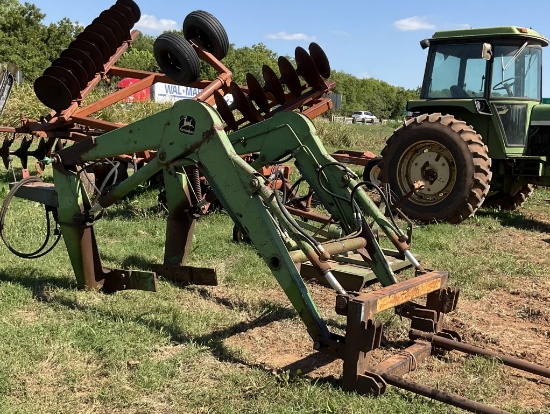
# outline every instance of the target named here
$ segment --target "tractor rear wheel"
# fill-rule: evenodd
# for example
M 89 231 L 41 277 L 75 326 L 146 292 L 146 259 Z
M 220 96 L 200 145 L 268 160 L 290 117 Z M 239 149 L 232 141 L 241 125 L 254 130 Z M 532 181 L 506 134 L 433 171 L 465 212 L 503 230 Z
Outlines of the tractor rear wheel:
M 487 153 L 487 148 L 472 127 L 450 115 L 434 114 L 423 114 L 408 121 L 387 140 L 386 146 L 381 153 L 382 157 L 380 164 L 382 182 L 389 183 L 392 190 L 399 199 L 408 194 L 415 183 L 423 186 L 400 204 L 401 210 L 410 218 L 422 221 L 446 221 L 457 224 L 474 214 L 483 202 L 489 190 L 491 175 L 491 161 Z
M 499 207 L 504 210 L 514 211 L 520 208 L 524 203 L 533 193 L 535 189 L 535 185 L 531 184 L 526 184 L 520 188 L 520 189 L 515 195 L 505 194 L 501 192 L 494 194 L 488 195 L 484 203 L 484 207 Z

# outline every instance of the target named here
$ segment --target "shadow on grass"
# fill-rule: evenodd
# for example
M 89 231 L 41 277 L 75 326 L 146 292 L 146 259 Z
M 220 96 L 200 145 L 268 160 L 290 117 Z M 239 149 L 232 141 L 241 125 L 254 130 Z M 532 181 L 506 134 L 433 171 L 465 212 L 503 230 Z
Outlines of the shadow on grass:
M 49 295 L 48 294 L 53 288 L 68 289 L 76 289 L 76 280 L 72 281 L 69 278 L 57 277 L 49 275 L 45 275 L 37 269 L 33 269 L 26 271 L 19 268 L 10 268 L 0 271 L 0 282 L 8 282 L 14 284 L 18 284 L 30 290 L 34 299 L 48 301 Z
M 22 286 L 30 291 L 34 299 L 53 306 L 94 314 L 103 319 L 109 319 L 116 322 L 123 320 L 142 325 L 153 331 L 166 333 L 173 342 L 183 344 L 192 342 L 210 350 L 214 356 L 221 361 L 246 365 L 251 368 L 259 369 L 268 372 L 273 371 L 260 364 L 254 363 L 240 356 L 239 352 L 223 344 L 225 340 L 235 335 L 266 326 L 274 322 L 295 318 L 296 314 L 295 310 L 272 302 L 264 303 L 265 313 L 256 318 L 219 329 L 204 335 L 196 336 L 190 335 L 180 327 L 167 321 L 149 320 L 140 313 L 135 313 L 130 317 L 117 314 L 112 309 L 104 310 L 99 306 L 77 302 L 72 295 L 56 294 L 57 289 L 74 290 L 77 284 L 67 278 L 61 278 L 39 274 L 37 270 L 26 272 L 15 268 L 0 271 L 0 282 L 8 282 Z M 313 353 L 282 368 L 283 371 L 300 372 L 305 375 L 324 365 L 331 363 L 335 359 L 320 353 Z M 257 307 L 252 308 L 244 302 L 235 303 L 229 299 L 204 288 L 193 286 L 188 289 L 194 289 L 201 297 L 229 310 L 238 310 L 247 313 L 257 312 Z M 127 260 L 125 264 L 146 268 L 147 264 L 143 258 L 134 257 Z M 340 383 L 333 376 L 316 379 L 317 382 L 327 382 L 337 387 Z M 277 344 L 273 344 L 274 349 L 278 348 Z
M 274 372 L 262 364 L 252 362 L 248 359 L 241 357 L 239 353 L 227 346 L 224 341 L 236 335 L 269 325 L 274 322 L 296 318 L 296 311 L 274 302 L 267 302 L 263 304 L 266 310 L 264 314 L 256 318 L 234 324 L 207 334 L 198 336 L 190 335 L 182 328 L 168 321 L 152 320 L 143 317 L 151 312 L 148 309 L 144 314 L 137 312 L 130 316 L 119 314 L 111 308 L 107 310 L 94 304 L 77 302 L 73 295 L 60 295 L 55 293 L 56 289 L 75 290 L 75 283 L 67 278 L 38 275 L 36 270 L 26 273 L 19 269 L 7 269 L 0 272 L 0 281 L 9 282 L 23 286 L 31 291 L 34 299 L 53 306 L 70 310 L 77 310 L 84 313 L 93 313 L 96 319 L 109 319 L 117 323 L 122 320 L 142 325 L 155 332 L 164 332 L 173 342 L 181 344 L 193 343 L 208 349 L 219 361 L 240 364 L 270 373 Z M 289 372 L 290 374 L 307 375 L 320 368 L 334 362 L 335 358 L 319 352 L 313 352 L 305 357 L 294 361 L 279 369 L 278 372 Z M 216 294 L 215 290 L 194 286 L 189 288 L 194 290 L 201 297 L 229 310 L 236 310 L 251 314 L 257 311 L 257 306 L 253 308 L 245 303 L 240 302 L 236 303 L 221 295 Z M 311 380 L 319 384 L 326 384 L 337 389 L 341 389 L 341 381 L 329 373 L 324 377 L 319 377 Z M 141 257 L 131 257 L 126 260 L 124 264 L 146 268 L 148 263 Z M 273 346 L 274 352 L 284 352 L 275 342 Z M 384 345 L 403 346 L 401 342 L 389 342 Z
M 550 224 L 546 223 L 545 222 L 527 217 L 518 212 L 502 210 L 486 209 L 481 209 L 476 212 L 476 215 L 481 218 L 492 218 L 499 222 L 503 227 L 511 227 L 519 229 L 539 231 L 545 233 L 550 233 Z

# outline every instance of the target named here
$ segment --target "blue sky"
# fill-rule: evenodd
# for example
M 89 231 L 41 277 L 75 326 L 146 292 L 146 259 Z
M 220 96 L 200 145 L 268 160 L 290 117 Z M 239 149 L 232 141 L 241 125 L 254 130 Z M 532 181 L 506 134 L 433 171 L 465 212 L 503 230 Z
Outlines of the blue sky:
M 277 0 L 250 2 L 239 0 L 222 1 L 218 0 L 188 1 L 174 0 L 135 0 L 141 10 L 142 18 L 134 28 L 153 36 L 160 34 L 163 30 L 180 29 L 186 15 L 193 10 L 205 10 L 217 17 L 225 27 L 231 43 L 239 47 L 262 43 L 279 55 L 293 55 L 296 46 L 306 47 L 311 41 L 315 41 L 325 50 L 333 69 L 344 71 L 358 77 L 371 77 L 413 90 L 421 84 L 426 55 L 419 45 L 420 40 L 430 37 L 435 31 L 461 28 L 512 25 L 532 28 L 550 37 L 550 29 L 545 34 L 550 8 L 550 2 L 545 1 L 527 0 L 520 2 L 508 0 L 494 1 L 464 0 L 457 2 L 439 2 L 420 0 L 406 2 L 394 0 L 342 2 L 335 1 Z M 65 17 L 86 26 L 104 10 L 115 4 L 117 0 L 25 0 L 37 5 L 46 16 L 45 23 L 56 22 Z M 543 96 L 550 97 L 550 69 L 544 69 L 543 76 L 544 81 Z M 550 47 L 544 53 L 550 53 Z

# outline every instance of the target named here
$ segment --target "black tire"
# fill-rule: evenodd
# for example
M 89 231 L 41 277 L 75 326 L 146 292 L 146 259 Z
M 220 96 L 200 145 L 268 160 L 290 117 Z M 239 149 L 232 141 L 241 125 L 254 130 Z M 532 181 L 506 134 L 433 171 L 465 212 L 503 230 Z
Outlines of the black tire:
M 423 114 L 408 121 L 389 138 L 381 154 L 382 158 L 380 165 L 382 182 L 389 183 L 391 188 L 398 198 L 408 193 L 415 181 L 425 182 L 424 188 L 416 192 L 401 205 L 402 211 L 412 219 L 423 221 L 446 221 L 457 224 L 474 214 L 483 202 L 488 192 L 492 175 L 490 170 L 491 164 L 487 148 L 472 127 L 450 115 L 437 114 Z
M 223 26 L 218 19 L 209 13 L 204 11 L 198 10 L 187 15 L 183 23 L 183 29 L 184 37 L 189 40 L 193 39 L 197 39 L 206 50 L 214 55 L 218 60 L 222 60 L 227 55 L 229 48 L 229 43 L 228 36 Z
M 184 85 L 192 83 L 199 79 L 201 70 L 200 59 L 190 43 L 181 36 L 174 33 L 163 33 L 155 40 L 153 48 L 155 58 L 162 71 L 169 77 L 178 83 Z
M 484 203 L 484 207 L 494 208 L 498 207 L 504 210 L 510 211 L 514 211 L 519 209 L 524 203 L 533 193 L 535 189 L 535 185 L 531 184 L 526 184 L 520 188 L 520 189 L 515 195 L 507 194 L 500 192 L 493 194 L 488 195 Z
M 379 164 L 381 160 L 381 157 L 377 157 L 370 160 L 366 165 L 363 172 L 363 181 L 370 182 L 380 187 L 381 182 L 379 177 L 380 171 Z

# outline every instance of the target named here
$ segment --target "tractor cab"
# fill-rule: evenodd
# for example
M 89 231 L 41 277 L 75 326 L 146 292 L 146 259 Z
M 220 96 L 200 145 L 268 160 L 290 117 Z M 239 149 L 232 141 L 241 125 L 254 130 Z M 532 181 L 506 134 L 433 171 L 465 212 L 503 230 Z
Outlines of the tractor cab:
M 525 155 L 525 149 L 530 116 L 534 107 L 542 102 L 542 47 L 548 46 L 548 39 L 531 29 L 512 27 L 496 27 L 492 28 L 444 31 L 436 32 L 431 39 L 422 40 L 421 46 L 429 49 L 425 74 L 420 97 L 424 102 L 410 102 L 409 109 L 419 113 L 420 106 L 445 106 L 447 111 L 473 125 L 482 136 L 489 147 L 491 158 L 505 158 L 510 156 Z M 471 102 L 458 101 L 466 99 Z

